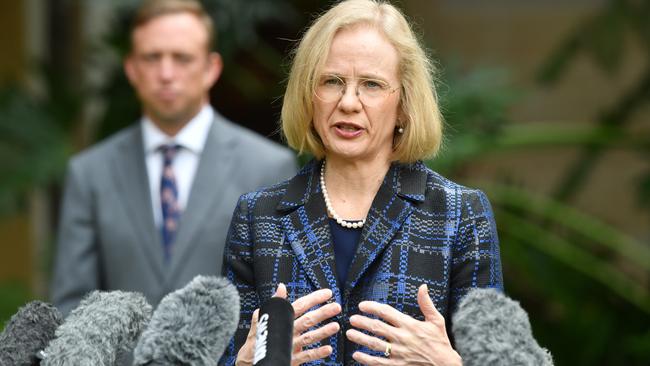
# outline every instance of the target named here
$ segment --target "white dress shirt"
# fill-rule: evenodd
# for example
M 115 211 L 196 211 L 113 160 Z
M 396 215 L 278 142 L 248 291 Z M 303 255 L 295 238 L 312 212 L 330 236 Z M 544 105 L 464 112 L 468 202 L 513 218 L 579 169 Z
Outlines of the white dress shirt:
M 149 118 L 145 117 L 141 120 L 146 163 L 152 202 L 152 207 L 156 226 L 161 228 L 162 220 L 162 212 L 160 196 L 160 188 L 163 163 L 163 155 L 160 149 L 161 146 L 175 144 L 181 146 L 172 163 L 178 191 L 178 203 L 182 213 L 185 210 L 194 178 L 207 137 L 214 119 L 214 111 L 211 106 L 206 105 L 201 110 L 189 123 L 174 136 L 169 136 L 160 130 Z

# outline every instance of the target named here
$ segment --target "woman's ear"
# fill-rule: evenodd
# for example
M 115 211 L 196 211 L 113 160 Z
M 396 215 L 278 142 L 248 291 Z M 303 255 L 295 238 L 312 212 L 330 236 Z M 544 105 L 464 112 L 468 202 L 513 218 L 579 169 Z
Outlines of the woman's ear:
M 397 107 L 396 115 L 395 132 L 400 127 L 404 128 L 408 120 L 407 115 L 404 110 L 402 101 L 400 98 L 400 101 Z

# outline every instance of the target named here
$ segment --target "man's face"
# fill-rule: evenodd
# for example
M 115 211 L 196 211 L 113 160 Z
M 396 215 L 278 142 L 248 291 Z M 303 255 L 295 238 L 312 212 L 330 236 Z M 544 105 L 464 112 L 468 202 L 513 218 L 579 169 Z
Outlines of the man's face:
M 222 67 L 221 60 L 218 54 L 209 52 L 207 30 L 197 17 L 189 13 L 180 13 L 159 16 L 136 28 L 132 35 L 132 50 L 124 64 L 127 77 L 141 100 L 144 114 L 165 131 L 177 132 L 207 103 L 209 90 L 219 77 Z

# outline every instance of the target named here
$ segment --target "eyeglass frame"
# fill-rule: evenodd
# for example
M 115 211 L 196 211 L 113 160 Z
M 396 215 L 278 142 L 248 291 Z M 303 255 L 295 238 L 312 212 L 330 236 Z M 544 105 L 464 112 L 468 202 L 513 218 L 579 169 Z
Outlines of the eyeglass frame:
M 396 87 L 392 87 L 390 83 L 384 80 L 374 78 L 360 77 L 353 78 L 348 76 L 329 73 L 324 73 L 319 76 L 315 85 L 313 93 L 320 100 L 327 103 L 331 103 L 340 101 L 347 91 L 347 87 L 349 84 L 347 80 L 350 79 L 357 80 L 354 91 L 360 102 L 365 106 L 375 106 L 384 101 L 390 95 L 400 89 L 400 86 Z M 362 81 L 371 81 L 376 83 L 386 89 L 381 89 L 388 91 L 377 104 L 369 104 L 363 101 L 362 94 L 359 90 Z M 332 100 L 327 100 L 318 95 L 317 89 L 320 87 L 324 77 L 328 77 L 335 78 L 342 82 L 343 86 L 337 98 Z

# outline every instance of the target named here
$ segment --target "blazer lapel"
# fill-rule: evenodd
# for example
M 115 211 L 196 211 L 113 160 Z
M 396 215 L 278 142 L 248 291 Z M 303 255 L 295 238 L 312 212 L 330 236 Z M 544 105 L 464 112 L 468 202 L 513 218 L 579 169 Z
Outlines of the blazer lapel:
M 201 155 L 186 207 L 181 217 L 179 229 L 175 240 L 171 263 L 171 269 L 167 275 L 168 282 L 174 279 L 177 272 L 187 263 L 185 259 L 191 250 L 192 244 L 199 232 L 197 228 L 201 227 L 203 220 L 210 219 L 209 212 L 214 205 L 222 204 L 216 201 L 235 165 L 231 163 L 232 150 L 228 147 L 232 136 L 227 134 L 224 128 L 220 128 L 219 117 L 215 117 Z
M 139 244 L 134 250 L 140 251 L 142 255 L 151 266 L 157 275 L 162 278 L 163 268 L 163 260 L 160 234 L 156 229 L 153 216 L 151 197 L 145 159 L 141 128 L 139 124 L 134 127 L 132 132 L 119 148 L 119 153 L 113 163 L 114 176 L 119 197 L 122 197 L 122 201 L 127 207 L 129 221 Z M 152 255 L 152 253 L 160 253 L 160 255 Z
M 285 196 L 278 206 L 278 210 L 293 210 L 282 217 L 282 221 L 286 242 L 290 244 L 298 261 L 313 284 L 317 288 L 330 288 L 337 302 L 342 303 L 341 293 L 338 285 L 335 264 L 335 258 L 331 234 L 325 205 L 318 182 L 319 162 L 312 161 L 295 177 L 290 182 Z
M 426 187 L 426 171 L 422 162 L 411 165 L 405 165 L 394 163 L 385 178 L 372 204 L 362 231 L 360 240 L 357 250 L 350 267 L 345 288 L 346 296 L 357 284 L 359 280 L 377 258 L 381 257 L 381 253 L 390 242 L 414 209 L 410 201 L 420 202 L 424 200 L 424 194 Z

